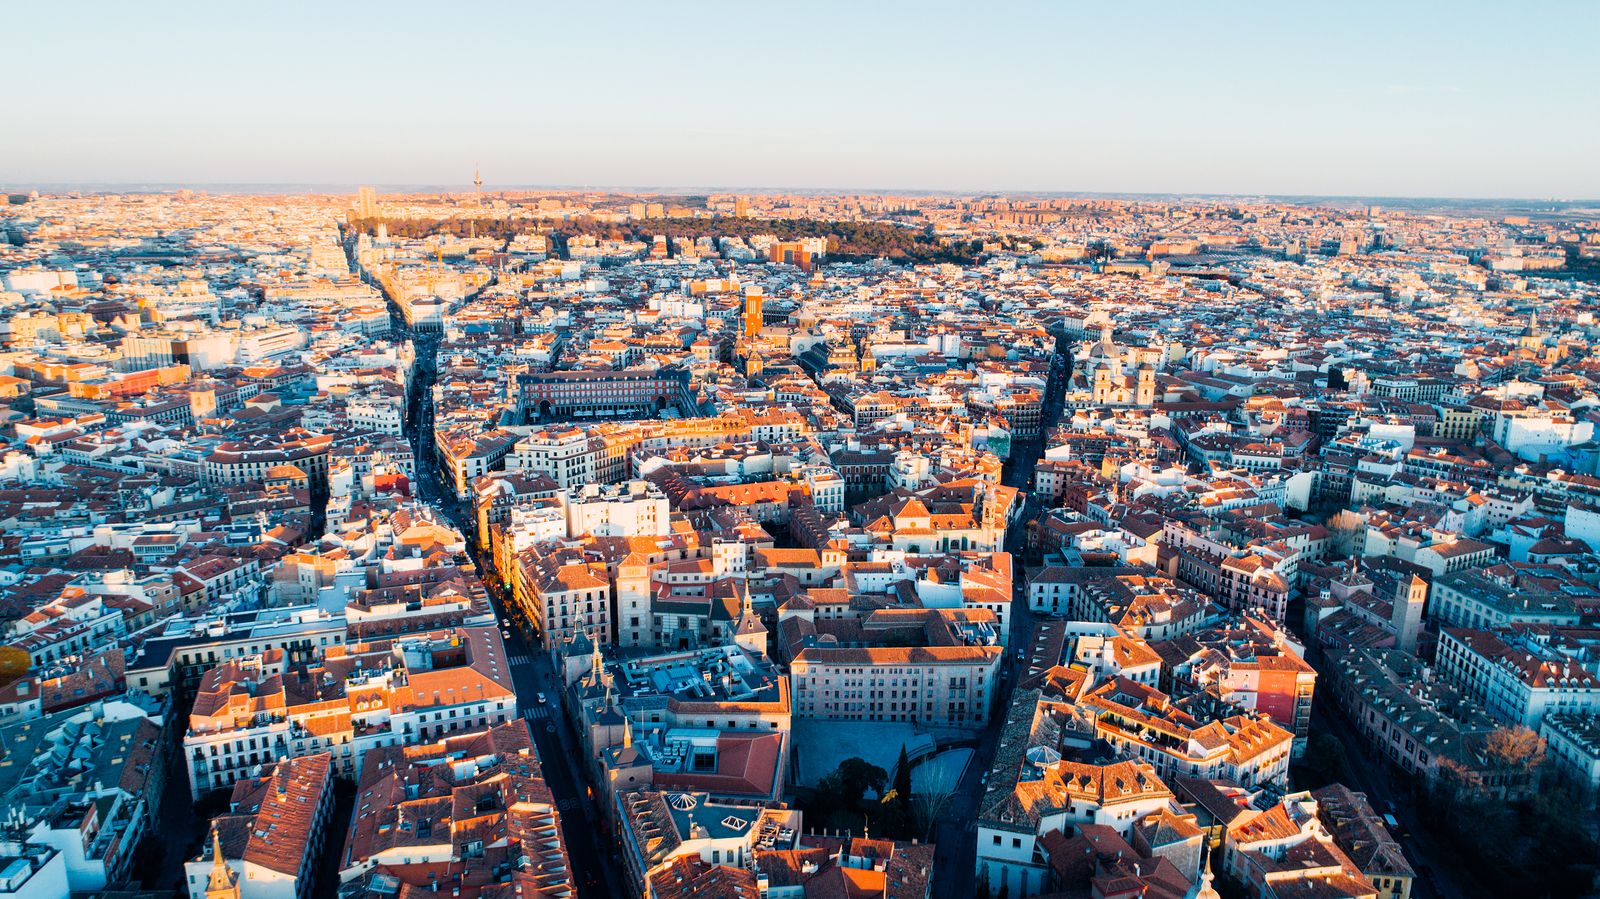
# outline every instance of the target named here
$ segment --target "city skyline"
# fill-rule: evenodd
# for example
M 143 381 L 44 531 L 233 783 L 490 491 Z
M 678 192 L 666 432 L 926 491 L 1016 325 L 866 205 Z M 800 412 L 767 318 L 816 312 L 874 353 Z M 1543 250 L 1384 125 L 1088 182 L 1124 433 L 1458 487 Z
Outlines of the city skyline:
M 51 8 L 22 9 L 18 32 L 62 37 L 80 64 L 61 66 L 60 41 L 33 41 L 15 50 L 18 67 L 51 75 L 11 99 L 19 121 L 34 123 L 28 138 L 0 150 L 0 175 L 11 188 L 63 183 L 454 184 L 474 160 L 498 183 L 537 186 L 771 186 L 777 189 L 1287 196 L 1587 199 L 1600 196 L 1600 176 L 1588 161 L 1600 145 L 1600 123 L 1576 112 L 1593 105 L 1595 17 L 1575 3 L 1548 3 L 1513 17 L 1488 4 L 1354 7 L 1337 19 L 1258 3 L 1204 11 L 1164 6 L 1150 12 L 1015 5 L 998 10 L 816 7 L 815 16 L 707 5 L 690 14 L 623 5 L 600 17 L 567 10 L 488 9 L 455 18 L 414 6 L 319 9 L 292 6 L 279 17 L 246 22 L 233 12 L 195 8 L 171 13 L 156 29 L 132 10 L 102 6 L 91 30 Z
M 1600 165 L 1600 7 L 1571 0 L 1179 4 L 725 2 L 144 4 L 88 1 L 10 9 L 5 139 L 0 141 L 0 887 L 0 899 L 1058 899 L 1600 899 Z

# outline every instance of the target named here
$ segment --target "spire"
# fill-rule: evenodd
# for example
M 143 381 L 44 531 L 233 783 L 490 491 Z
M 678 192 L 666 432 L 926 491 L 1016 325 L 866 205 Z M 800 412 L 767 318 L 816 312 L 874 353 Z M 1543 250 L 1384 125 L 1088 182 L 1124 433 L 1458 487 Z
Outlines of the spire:
M 211 839 L 212 865 L 206 889 L 206 899 L 237 899 L 239 894 L 236 875 L 228 865 L 221 846 L 219 829 L 213 820 L 211 827 Z
M 211 878 L 213 885 L 218 878 L 227 879 L 230 873 L 226 865 L 220 843 L 220 832 L 214 820 L 210 828 L 211 844 L 213 863 L 211 874 Z
M 1211 853 L 1208 845 L 1203 845 L 1200 877 L 1194 885 L 1186 895 L 1185 899 L 1220 899 L 1220 895 L 1213 885 L 1214 875 L 1211 869 Z

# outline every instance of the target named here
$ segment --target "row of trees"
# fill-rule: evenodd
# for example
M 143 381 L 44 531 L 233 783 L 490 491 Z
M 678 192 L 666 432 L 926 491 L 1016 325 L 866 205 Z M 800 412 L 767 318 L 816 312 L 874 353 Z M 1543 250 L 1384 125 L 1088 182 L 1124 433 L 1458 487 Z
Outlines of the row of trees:
M 381 217 L 353 218 L 348 223 L 349 230 L 358 233 L 364 233 L 375 236 L 380 225 L 384 227 L 389 235 L 400 238 L 420 239 L 437 233 L 461 238 L 473 235 L 496 237 L 503 240 L 525 230 L 525 223 L 496 218 L 464 216 L 439 218 Z
M 1460 872 L 1459 881 L 1483 885 L 1490 896 L 1562 897 L 1586 895 L 1600 856 L 1593 834 L 1593 797 L 1556 777 L 1547 759 L 1544 740 L 1527 727 L 1504 727 L 1477 738 L 1478 770 L 1475 774 L 1441 759 L 1441 769 L 1429 782 L 1414 781 L 1423 827 L 1438 841 L 1441 860 Z M 1298 789 L 1314 789 L 1335 782 L 1351 783 L 1352 772 L 1363 763 L 1332 732 L 1313 730 L 1307 749 L 1294 766 L 1293 777 Z M 1501 797 L 1507 794 L 1522 798 L 1511 802 Z
M 748 238 L 764 234 L 787 240 L 817 237 L 826 238 L 829 257 L 842 261 L 882 258 L 909 263 L 969 263 L 975 261 L 981 251 L 980 241 L 944 241 L 929 228 L 916 229 L 878 222 L 795 219 L 757 219 L 730 217 L 675 219 L 649 219 L 620 222 L 601 221 L 588 215 L 569 219 L 539 219 L 533 223 L 551 236 L 554 249 L 564 257 L 567 240 L 580 235 L 613 240 L 648 240 L 658 235 L 693 240 L 703 236 Z M 373 235 L 382 224 L 391 236 L 414 239 L 440 233 L 462 238 L 473 234 L 506 239 L 528 227 L 528 220 L 457 216 L 446 218 L 406 218 L 384 217 L 353 219 L 350 228 Z
M 1436 822 L 1442 844 L 1457 854 L 1459 864 L 1494 896 L 1576 897 L 1590 895 L 1600 857 L 1587 809 L 1593 808 L 1592 798 L 1582 790 L 1554 776 L 1547 762 L 1544 740 L 1527 727 L 1507 727 L 1488 734 L 1481 745 L 1482 755 L 1494 780 L 1527 798 L 1507 802 L 1463 772 L 1444 766 L 1423 798 L 1427 821 Z

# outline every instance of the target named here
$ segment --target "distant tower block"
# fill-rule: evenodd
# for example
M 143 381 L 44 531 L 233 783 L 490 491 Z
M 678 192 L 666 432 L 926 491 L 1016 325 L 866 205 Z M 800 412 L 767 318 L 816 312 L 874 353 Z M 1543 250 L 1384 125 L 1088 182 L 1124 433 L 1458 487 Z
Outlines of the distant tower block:
M 736 217 L 744 218 L 749 216 L 749 203 L 748 198 L 741 196 L 735 197 L 735 209 L 734 213 Z
M 763 326 L 763 298 L 761 288 L 756 285 L 749 285 L 745 291 L 744 336 L 753 337 L 757 335 Z
M 482 203 L 482 188 L 481 167 L 475 164 L 474 180 L 476 205 L 481 207 Z
M 370 186 L 360 186 L 358 190 L 356 209 L 357 217 L 364 219 L 376 218 L 378 214 L 378 207 L 374 188 Z

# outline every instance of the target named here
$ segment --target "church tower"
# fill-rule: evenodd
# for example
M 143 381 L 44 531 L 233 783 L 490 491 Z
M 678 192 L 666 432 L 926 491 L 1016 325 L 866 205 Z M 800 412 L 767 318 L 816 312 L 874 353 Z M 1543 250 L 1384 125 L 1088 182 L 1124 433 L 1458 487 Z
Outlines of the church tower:
M 752 285 L 746 288 L 744 302 L 744 337 L 754 337 L 759 333 L 763 325 L 763 299 L 759 286 Z
M 1429 585 L 1414 574 L 1400 580 L 1394 593 L 1391 621 L 1396 637 L 1396 648 L 1409 652 L 1415 651 Z
M 742 595 L 741 611 L 734 635 L 734 642 L 746 650 L 763 658 L 767 655 L 769 633 L 754 610 L 747 584 L 743 582 L 736 582 L 736 588 Z
M 1137 373 L 1135 405 L 1142 408 L 1148 408 L 1153 406 L 1155 393 L 1155 369 L 1148 365 L 1144 365 L 1139 368 Z
M 1519 339 L 1519 347 L 1537 352 L 1543 343 L 1543 336 L 1539 329 L 1537 310 L 1531 312 L 1525 329 Z
M 213 824 L 211 828 L 212 858 L 213 863 L 208 879 L 205 895 L 205 899 L 240 899 L 240 891 L 237 875 L 229 866 L 222 850 L 218 828 Z
M 649 645 L 652 626 L 650 607 L 651 584 L 649 566 L 645 559 L 636 553 L 631 553 L 619 564 L 616 580 L 616 586 L 618 617 L 617 641 L 620 646 L 631 647 Z
M 1112 389 L 1110 366 L 1102 365 L 1094 370 L 1092 402 L 1097 405 L 1110 404 Z

